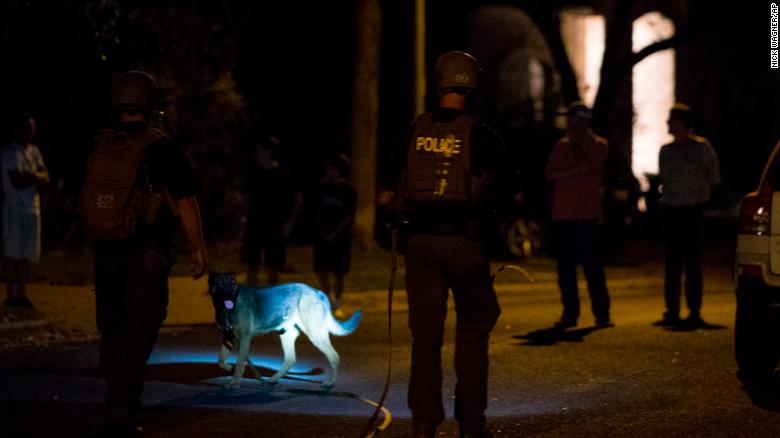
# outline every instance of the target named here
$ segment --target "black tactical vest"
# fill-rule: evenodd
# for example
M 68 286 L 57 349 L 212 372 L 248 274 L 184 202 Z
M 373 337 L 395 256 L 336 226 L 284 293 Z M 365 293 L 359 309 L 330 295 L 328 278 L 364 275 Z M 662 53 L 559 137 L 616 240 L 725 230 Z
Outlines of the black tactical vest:
M 467 114 L 459 116 L 451 122 L 436 122 L 429 112 L 417 117 L 414 131 L 407 152 L 406 160 L 407 164 L 406 171 L 404 199 L 416 201 L 430 201 L 467 202 L 471 201 L 471 180 L 470 176 L 471 162 L 470 143 L 472 126 L 479 120 L 475 117 Z

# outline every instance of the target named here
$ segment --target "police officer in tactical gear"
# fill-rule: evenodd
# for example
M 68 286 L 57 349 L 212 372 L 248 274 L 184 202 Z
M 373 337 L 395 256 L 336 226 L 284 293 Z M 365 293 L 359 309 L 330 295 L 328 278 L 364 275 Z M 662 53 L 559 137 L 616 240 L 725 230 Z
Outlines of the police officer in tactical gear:
M 134 182 L 143 194 L 137 218 L 130 218 L 136 225 L 125 235 L 112 236 L 108 233 L 94 235 L 96 312 L 98 329 L 101 334 L 100 351 L 100 365 L 107 384 L 106 402 L 107 406 L 106 435 L 111 436 L 138 436 L 143 432 L 134 420 L 140 410 L 146 363 L 157 338 L 160 326 L 165 318 L 168 299 L 168 277 L 172 262 L 172 235 L 174 226 L 181 225 L 191 250 L 193 279 L 199 279 L 207 270 L 207 259 L 198 204 L 195 195 L 195 176 L 183 152 L 172 139 L 160 131 L 148 127 L 157 96 L 156 84 L 150 75 L 139 70 L 121 74 L 114 82 L 111 93 L 112 127 L 99 132 L 87 169 L 81 200 L 85 224 L 89 224 L 92 211 L 110 206 L 105 197 L 85 195 L 108 187 L 100 187 L 100 180 L 94 179 L 95 166 L 103 166 L 102 173 L 111 175 L 112 167 L 122 164 L 97 157 L 99 146 L 108 148 L 134 145 L 141 148 L 141 157 Z
M 435 64 L 434 75 L 440 98 L 438 109 L 421 115 L 400 136 L 397 153 L 401 162 L 384 186 L 395 188 L 396 205 L 408 226 L 408 238 L 405 251 L 406 280 L 409 309 L 409 325 L 413 338 L 411 373 L 408 396 L 408 403 L 413 415 L 413 432 L 415 437 L 433 437 L 437 427 L 443 420 L 441 355 L 449 289 L 453 292 L 457 315 L 455 357 L 457 380 L 455 391 L 455 415 L 460 427 L 461 436 L 476 437 L 489 436 L 484 412 L 487 406 L 488 342 L 490 333 L 499 317 L 500 309 L 492 283 L 487 247 L 493 211 L 500 197 L 498 179 L 503 147 L 503 140 L 478 118 L 466 111 L 467 99 L 478 87 L 480 65 L 469 53 L 457 51 L 443 54 Z

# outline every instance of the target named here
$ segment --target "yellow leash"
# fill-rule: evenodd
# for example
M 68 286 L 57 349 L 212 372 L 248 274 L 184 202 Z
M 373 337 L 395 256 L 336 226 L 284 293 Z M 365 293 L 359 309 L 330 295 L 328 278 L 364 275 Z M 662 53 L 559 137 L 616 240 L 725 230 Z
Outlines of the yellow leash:
M 387 373 L 382 394 L 378 403 L 373 402 L 361 399 L 376 407 L 371 417 L 359 436 L 362 438 L 368 438 L 372 437 L 378 432 L 383 430 L 389 425 L 390 419 L 389 411 L 383 407 L 389 388 L 391 378 L 392 362 L 392 300 L 395 282 L 397 267 L 398 251 L 397 247 L 398 243 L 398 231 L 393 228 L 391 236 L 391 271 L 388 292 L 387 319 L 388 317 L 388 360 Z M 374 425 L 380 412 L 385 412 L 385 420 L 382 425 L 375 427 Z

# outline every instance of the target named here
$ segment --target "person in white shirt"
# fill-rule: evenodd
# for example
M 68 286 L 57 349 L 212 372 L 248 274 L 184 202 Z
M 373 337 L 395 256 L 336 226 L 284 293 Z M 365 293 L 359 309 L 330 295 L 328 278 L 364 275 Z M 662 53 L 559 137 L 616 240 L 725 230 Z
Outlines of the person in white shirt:
M 11 125 L 15 128 L 13 139 L 2 152 L 3 225 L 4 254 L 6 261 L 7 297 L 3 304 L 33 309 L 32 303 L 26 296 L 26 284 L 29 278 L 31 264 L 39 262 L 41 247 L 41 216 L 39 191 L 49 180 L 48 172 L 39 149 L 31 142 L 36 132 L 35 120 L 28 114 L 24 113 Z

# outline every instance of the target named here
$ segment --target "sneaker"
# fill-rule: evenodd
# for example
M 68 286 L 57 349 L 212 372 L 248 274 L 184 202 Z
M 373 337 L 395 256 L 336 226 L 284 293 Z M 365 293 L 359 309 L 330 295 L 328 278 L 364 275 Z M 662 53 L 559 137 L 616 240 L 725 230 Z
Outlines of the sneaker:
M 34 307 L 30 300 L 24 296 L 19 296 L 15 297 L 9 297 L 4 300 L 4 305 L 11 307 L 23 308 L 32 310 Z
M 705 323 L 701 317 L 698 313 L 691 313 L 686 319 L 682 321 L 682 325 L 688 328 L 699 328 L 705 326 Z
M 575 318 L 563 317 L 560 320 L 554 323 L 553 327 L 557 329 L 565 329 L 578 326 L 577 325 L 577 321 Z
M 614 322 L 608 317 L 606 318 L 597 318 L 595 322 L 596 327 L 599 328 L 605 328 L 614 327 Z
M 16 297 L 18 298 L 18 304 L 17 304 L 19 307 L 32 310 L 34 307 L 31 301 L 25 296 Z
M 679 316 L 667 313 L 665 313 L 662 319 L 651 324 L 654 326 L 663 327 L 676 327 L 681 325 L 682 321 Z

